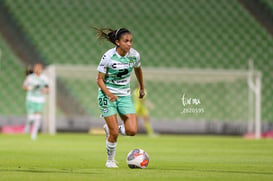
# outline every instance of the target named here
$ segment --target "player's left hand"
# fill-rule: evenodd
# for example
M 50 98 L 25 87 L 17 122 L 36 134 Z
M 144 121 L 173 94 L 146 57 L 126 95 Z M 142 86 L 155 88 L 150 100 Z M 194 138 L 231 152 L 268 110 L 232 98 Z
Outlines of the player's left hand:
M 139 98 L 141 99 L 145 96 L 145 92 L 144 89 L 140 89 L 139 92 Z

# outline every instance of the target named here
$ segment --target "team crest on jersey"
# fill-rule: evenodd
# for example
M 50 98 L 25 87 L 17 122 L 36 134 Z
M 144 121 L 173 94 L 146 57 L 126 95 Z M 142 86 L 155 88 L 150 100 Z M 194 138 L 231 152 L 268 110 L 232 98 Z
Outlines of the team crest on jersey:
M 134 61 L 132 60 L 130 60 L 129 65 L 129 67 L 133 67 L 134 63 Z

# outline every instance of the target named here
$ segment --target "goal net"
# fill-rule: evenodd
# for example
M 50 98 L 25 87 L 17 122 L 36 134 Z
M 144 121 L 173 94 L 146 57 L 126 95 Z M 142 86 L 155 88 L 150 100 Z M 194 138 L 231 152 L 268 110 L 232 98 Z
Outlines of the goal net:
M 147 92 L 146 101 L 153 127 L 157 131 L 163 133 L 173 132 L 192 133 L 242 134 L 251 133 L 255 134 L 258 139 L 260 135 L 261 125 L 261 72 L 252 69 L 246 70 L 192 69 L 164 68 L 143 68 L 145 85 Z M 85 131 L 92 127 L 100 126 L 104 123 L 100 115 L 97 104 L 97 92 L 98 88 L 95 80 L 97 75 L 97 71 L 95 66 L 80 65 L 51 65 L 47 67 L 46 72 L 50 81 L 50 93 L 48 97 L 47 106 L 43 128 L 47 132 L 54 134 L 56 130 L 65 131 Z M 136 76 L 132 75 L 131 87 L 132 91 L 137 86 Z

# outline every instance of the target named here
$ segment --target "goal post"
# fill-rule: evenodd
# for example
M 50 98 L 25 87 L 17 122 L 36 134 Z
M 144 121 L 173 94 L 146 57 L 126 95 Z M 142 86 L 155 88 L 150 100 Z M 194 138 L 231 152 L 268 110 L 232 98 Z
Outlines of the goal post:
M 46 108 L 44 116 L 45 119 L 43 123 L 43 128 L 44 132 L 47 132 L 52 135 L 56 134 L 56 94 L 56 72 L 55 67 L 54 65 L 50 65 L 46 70 L 46 73 L 48 77 L 49 81 L 49 95 L 47 101 Z
M 150 116 L 155 129 L 162 132 L 170 130 L 176 131 L 189 129 L 193 134 L 195 129 L 202 129 L 204 133 L 221 133 L 225 134 L 230 133 L 241 134 L 250 133 L 254 134 L 256 138 L 260 138 L 261 132 L 261 81 L 262 75 L 260 71 L 255 70 L 251 67 L 247 70 L 206 69 L 165 68 L 155 68 L 143 67 L 145 86 L 148 93 L 146 99 L 154 105 L 149 107 Z M 55 134 L 57 130 L 69 128 L 70 130 L 77 129 L 85 129 L 102 123 L 97 106 L 97 86 L 95 81 L 97 74 L 96 66 L 84 65 L 50 65 L 45 69 L 50 81 L 50 88 L 45 115 L 46 119 L 43 126 L 45 132 Z M 59 98 L 72 100 L 70 104 L 72 108 L 67 112 L 62 104 L 63 100 L 58 100 Z M 131 89 L 134 89 L 136 84 L 136 78 L 132 74 Z M 61 83 L 67 88 L 59 90 L 57 85 Z M 80 107 L 81 112 L 75 111 Z M 186 127 L 182 125 L 188 123 Z M 167 127 L 164 123 L 167 122 Z M 177 126 L 181 124 L 181 127 Z
M 251 133 L 255 132 L 255 138 L 259 139 L 261 136 L 261 101 L 262 77 L 262 73 L 260 72 L 255 72 L 254 69 L 254 64 L 252 60 L 249 60 L 248 82 L 249 90 L 249 113 L 248 132 Z M 255 119 L 255 124 L 254 122 Z M 255 97 L 255 101 L 254 99 Z

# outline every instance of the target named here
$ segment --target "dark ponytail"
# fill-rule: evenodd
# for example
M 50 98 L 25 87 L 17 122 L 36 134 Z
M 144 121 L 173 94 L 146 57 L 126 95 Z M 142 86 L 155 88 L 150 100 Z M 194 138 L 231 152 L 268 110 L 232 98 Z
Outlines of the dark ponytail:
M 33 67 L 30 65 L 28 65 L 25 72 L 25 75 L 28 76 L 28 75 L 33 73 Z
M 98 29 L 100 28 L 93 27 L 97 33 L 97 37 L 100 39 L 105 39 L 116 45 L 116 40 L 120 40 L 120 39 L 123 35 L 127 33 L 131 34 L 132 33 L 128 30 L 124 28 L 122 28 L 115 30 L 108 28 L 104 28 Z

